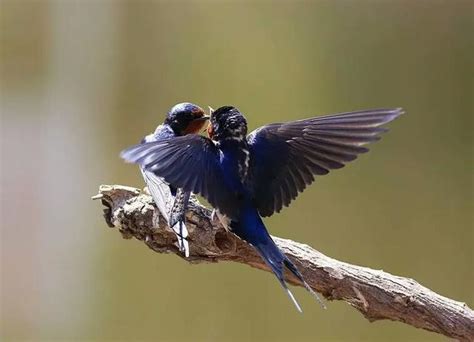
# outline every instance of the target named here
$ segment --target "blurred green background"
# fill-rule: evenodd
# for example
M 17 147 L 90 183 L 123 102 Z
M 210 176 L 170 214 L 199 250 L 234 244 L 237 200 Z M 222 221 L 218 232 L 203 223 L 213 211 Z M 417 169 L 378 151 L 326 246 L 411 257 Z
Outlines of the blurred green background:
M 298 314 L 272 275 L 234 263 L 192 266 L 175 256 L 155 254 L 136 241 L 122 240 L 118 232 L 106 228 L 100 203 L 89 200 L 101 183 L 144 186 L 137 167 L 123 164 L 117 153 L 153 130 L 173 104 L 188 100 L 204 107 L 234 104 L 246 114 L 251 129 L 269 122 L 284 121 L 337 112 L 377 107 L 404 107 L 408 114 L 391 124 L 391 131 L 367 154 L 348 167 L 321 178 L 282 213 L 265 221 L 273 234 L 307 243 L 334 258 L 413 278 L 441 294 L 474 305 L 473 244 L 473 1 L 192 1 L 1 1 L 0 15 L 1 53 L 1 338 L 6 341 L 31 340 L 281 341 L 348 340 L 378 341 L 383 340 L 441 341 L 445 338 L 398 323 L 386 321 L 370 323 L 344 302 L 330 302 L 325 311 L 301 288 L 293 289 L 305 312 Z

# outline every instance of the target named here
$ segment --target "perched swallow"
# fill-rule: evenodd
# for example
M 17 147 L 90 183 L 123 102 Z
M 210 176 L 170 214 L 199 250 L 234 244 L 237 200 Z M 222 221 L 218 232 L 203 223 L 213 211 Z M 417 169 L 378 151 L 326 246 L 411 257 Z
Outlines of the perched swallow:
M 191 193 L 178 187 L 170 186 L 171 193 L 174 197 L 173 205 L 168 213 L 165 201 L 166 196 L 161 193 L 160 186 L 164 180 L 142 166 L 140 168 L 147 187 L 158 208 L 167 221 L 170 227 L 176 234 L 180 251 L 184 252 L 185 256 L 189 257 L 189 244 L 187 240 L 188 232 L 185 223 L 185 212 Z M 163 124 L 159 125 L 153 133 L 147 136 L 142 140 L 141 144 L 145 144 L 171 138 L 199 132 L 203 129 L 209 117 L 205 113 L 199 106 L 191 103 L 179 103 L 170 109 Z
M 254 247 L 274 273 L 299 311 L 300 307 L 285 283 L 284 272 L 285 267 L 299 279 L 309 291 L 315 295 L 293 263 L 284 255 L 271 238 L 262 221 L 261 216 L 269 216 L 286 206 L 318 176 L 327 174 L 331 170 L 340 168 L 369 150 L 362 145 L 378 140 L 385 128 L 379 127 L 393 120 L 404 112 L 400 109 L 379 109 L 324 116 L 284 123 L 274 123 L 259 128 L 247 135 L 247 123 L 245 117 L 234 107 L 226 106 L 218 109 L 212 113 L 208 132 L 210 139 L 197 135 L 189 135 L 135 146 L 123 152 L 122 156 L 126 161 L 140 164 L 144 169 L 161 177 L 171 184 L 204 196 L 218 211 L 219 217 L 224 217 L 231 231 Z

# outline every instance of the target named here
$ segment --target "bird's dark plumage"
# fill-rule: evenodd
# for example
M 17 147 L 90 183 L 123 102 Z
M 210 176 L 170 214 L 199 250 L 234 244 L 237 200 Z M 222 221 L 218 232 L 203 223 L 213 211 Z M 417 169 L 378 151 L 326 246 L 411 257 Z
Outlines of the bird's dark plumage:
M 170 227 L 175 233 L 177 237 L 180 250 L 184 252 L 185 256 L 189 256 L 189 245 L 186 239 L 188 234 L 185 222 L 185 211 L 191 194 L 176 187 L 171 188 L 172 194 L 176 196 L 170 211 L 167 207 L 160 189 L 164 179 L 140 165 L 142 174 L 149 191 L 160 211 L 167 221 Z M 163 124 L 158 126 L 154 133 L 146 136 L 138 146 L 145 146 L 149 143 L 157 142 L 191 133 L 196 133 L 203 129 L 205 123 L 209 118 L 199 106 L 191 103 L 180 103 L 170 109 Z
M 234 203 L 238 199 L 228 187 L 225 181 L 226 176 L 219 164 L 220 151 L 212 141 L 199 135 L 188 135 L 134 146 L 122 152 L 121 157 L 129 162 L 140 164 L 148 171 L 163 177 L 168 183 L 175 184 L 183 190 L 200 194 L 208 200 L 211 205 L 222 210 L 227 215 L 232 216 L 236 212 Z
M 330 170 L 342 168 L 349 162 L 357 158 L 358 154 L 364 153 L 369 150 L 363 145 L 380 139 L 380 134 L 387 130 L 380 126 L 393 120 L 402 113 L 402 109 L 376 109 L 378 110 L 363 111 L 324 116 L 284 123 L 271 124 L 255 130 L 247 138 L 250 150 L 250 187 L 253 191 L 253 197 L 260 214 L 264 216 L 269 216 L 287 206 L 301 192 L 314 181 L 315 177 L 327 174 Z
M 241 238 L 253 245 L 277 277 L 299 310 L 300 308 L 284 281 L 283 270 L 287 268 L 312 292 L 295 266 L 277 247 L 266 230 L 260 216 L 269 216 L 285 207 L 318 176 L 327 174 L 330 170 L 340 168 L 360 154 L 368 151 L 363 145 L 378 140 L 381 133 L 387 130 L 379 126 L 391 121 L 403 113 L 402 109 L 381 109 L 338 114 L 264 126 L 247 135 L 247 124 L 243 115 L 234 107 L 226 106 L 218 109 L 211 115 L 211 125 L 208 132 L 212 140 L 196 135 L 178 137 L 136 146 L 124 151 L 122 156 L 125 160 L 142 165 L 145 169 L 162 177 L 168 182 L 185 190 L 199 193 L 224 215 L 231 219 L 230 229 Z

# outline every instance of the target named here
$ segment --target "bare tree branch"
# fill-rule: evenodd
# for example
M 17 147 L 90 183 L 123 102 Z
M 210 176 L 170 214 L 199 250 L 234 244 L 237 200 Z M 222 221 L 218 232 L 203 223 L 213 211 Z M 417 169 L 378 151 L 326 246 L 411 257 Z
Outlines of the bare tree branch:
M 321 293 L 329 300 L 344 300 L 359 311 L 370 321 L 385 319 L 403 322 L 410 325 L 445 335 L 449 337 L 465 341 L 474 341 L 474 312 L 464 303 L 458 302 L 442 296 L 422 286 L 412 279 L 392 275 L 381 270 L 375 270 L 342 262 L 326 256 L 307 245 L 289 240 L 274 237 L 276 243 L 293 261 L 313 289 Z M 143 242 L 154 251 L 161 253 L 174 253 L 182 257 L 178 250 L 175 234 L 170 230 L 154 205 L 150 196 L 130 187 L 102 185 L 94 199 L 101 199 L 105 206 L 104 217 L 109 226 L 118 228 L 124 238 L 129 239 L 133 237 Z M 246 264 L 263 270 L 270 271 L 253 248 L 226 230 L 216 222 L 211 222 L 210 211 L 193 199 L 187 215 L 191 255 L 187 260 L 193 263 L 227 261 L 233 261 Z M 287 280 L 294 285 L 302 285 L 288 273 Z

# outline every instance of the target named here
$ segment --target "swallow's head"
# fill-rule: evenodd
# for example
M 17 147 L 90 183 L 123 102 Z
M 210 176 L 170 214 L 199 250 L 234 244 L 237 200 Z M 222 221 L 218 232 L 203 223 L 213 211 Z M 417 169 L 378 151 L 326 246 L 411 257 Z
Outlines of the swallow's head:
M 210 138 L 217 141 L 229 139 L 234 140 L 245 140 L 247 133 L 247 123 L 245 117 L 235 107 L 229 106 L 225 106 L 219 108 L 211 113 L 210 123 L 208 127 L 208 134 Z
M 168 113 L 164 123 L 169 125 L 173 130 L 176 135 L 184 135 L 192 133 L 197 133 L 203 129 L 206 122 L 209 118 L 205 113 L 203 109 L 196 105 L 191 103 L 181 103 L 172 107 Z

